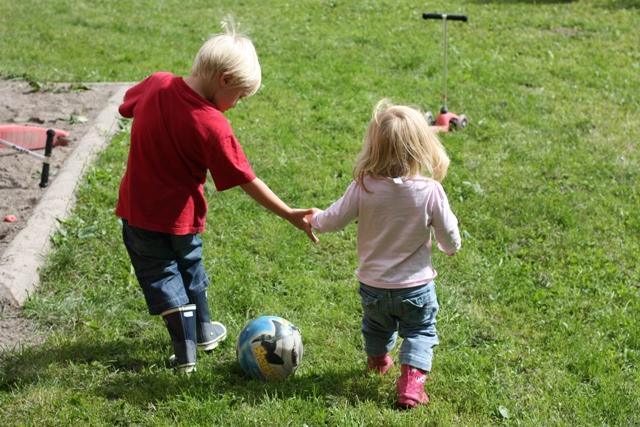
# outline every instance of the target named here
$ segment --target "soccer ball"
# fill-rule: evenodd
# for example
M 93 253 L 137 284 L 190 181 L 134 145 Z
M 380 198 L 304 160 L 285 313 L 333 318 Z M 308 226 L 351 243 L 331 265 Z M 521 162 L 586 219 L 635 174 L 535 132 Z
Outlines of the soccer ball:
M 287 320 L 276 316 L 261 316 L 249 322 L 239 335 L 236 348 L 236 355 L 239 363 L 244 372 L 254 378 L 268 381 L 281 380 L 286 378 L 294 373 L 299 365 L 303 354 L 303 345 L 299 329 Z

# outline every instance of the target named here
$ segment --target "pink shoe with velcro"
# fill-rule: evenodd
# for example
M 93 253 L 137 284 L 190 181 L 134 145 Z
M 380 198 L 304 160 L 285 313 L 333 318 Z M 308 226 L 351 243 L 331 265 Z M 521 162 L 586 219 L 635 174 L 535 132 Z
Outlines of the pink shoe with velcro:
M 406 409 L 410 409 L 422 404 L 427 404 L 429 401 L 429 397 L 424 390 L 424 386 L 428 375 L 421 370 L 409 365 L 403 364 L 401 367 L 401 375 L 397 382 L 397 393 L 398 397 L 397 402 L 398 407 Z

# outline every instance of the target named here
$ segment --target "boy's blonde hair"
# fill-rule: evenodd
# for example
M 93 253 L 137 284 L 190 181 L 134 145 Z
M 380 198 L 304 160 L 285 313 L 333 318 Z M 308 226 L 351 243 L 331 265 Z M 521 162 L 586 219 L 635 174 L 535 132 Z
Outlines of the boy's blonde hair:
M 237 32 L 236 26 L 231 18 L 227 17 L 221 23 L 224 32 L 210 37 L 201 47 L 194 60 L 191 71 L 192 75 L 211 80 L 218 78 L 223 73 L 229 73 L 231 79 L 230 83 L 232 87 L 237 87 L 245 90 L 245 96 L 255 95 L 261 84 L 261 69 L 255 47 L 249 38 Z
M 429 176 L 438 181 L 442 181 L 446 175 L 450 161 L 443 146 L 429 125 L 423 113 L 413 108 L 406 106 L 393 105 L 389 100 L 383 99 L 375 106 L 372 119 L 367 129 L 362 150 L 359 155 L 353 173 L 355 180 L 362 185 L 365 176 L 380 177 L 409 177 L 423 174 Z

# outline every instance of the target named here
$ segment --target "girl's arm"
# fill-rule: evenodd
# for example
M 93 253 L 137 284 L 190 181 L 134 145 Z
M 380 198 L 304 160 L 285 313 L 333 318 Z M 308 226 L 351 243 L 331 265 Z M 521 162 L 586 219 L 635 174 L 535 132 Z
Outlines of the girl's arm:
M 310 221 L 312 227 L 320 232 L 327 232 L 336 231 L 342 229 L 358 216 L 358 190 L 356 182 L 352 182 L 345 192 L 343 196 L 331 205 L 327 210 L 323 211 L 316 209 L 313 210 L 313 214 Z
M 252 198 L 261 205 L 273 213 L 285 219 L 298 228 L 306 232 L 309 238 L 315 243 L 319 240 L 313 233 L 310 225 L 304 216 L 313 213 L 312 209 L 292 209 L 285 203 L 259 178 L 256 178 L 249 183 L 241 185 L 241 188 Z
M 456 217 L 450 208 L 447 197 L 442 186 L 438 183 L 433 195 L 428 204 L 428 209 L 438 248 L 450 256 L 454 255 L 461 247 L 461 239 L 458 227 L 458 222 Z

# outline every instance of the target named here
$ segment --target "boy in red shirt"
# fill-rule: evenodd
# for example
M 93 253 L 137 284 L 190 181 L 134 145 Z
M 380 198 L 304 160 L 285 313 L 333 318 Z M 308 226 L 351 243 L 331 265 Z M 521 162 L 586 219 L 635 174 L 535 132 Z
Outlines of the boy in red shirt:
M 190 75 L 184 78 L 165 72 L 155 73 L 128 90 L 119 109 L 120 115 L 133 119 L 127 168 L 121 182 L 116 213 L 122 220 L 124 242 L 144 295 L 150 314 L 163 317 L 173 344 L 174 354 L 170 360 L 177 371 L 187 373 L 194 371 L 196 363 L 196 347 L 209 351 L 226 338 L 226 328 L 220 322 L 211 322 L 206 291 L 209 281 L 202 262 L 202 242 L 198 234 L 204 231 L 207 208 L 203 187 L 209 170 L 218 192 L 238 186 L 261 205 L 306 232 L 310 239 L 316 241 L 304 217 L 312 210 L 292 209 L 275 194 L 254 173 L 223 112 L 235 106 L 239 99 L 253 95 L 261 85 L 261 69 L 254 46 L 249 39 L 236 33 L 232 25 L 223 23 L 225 33 L 214 36 L 205 42 L 195 58 Z

